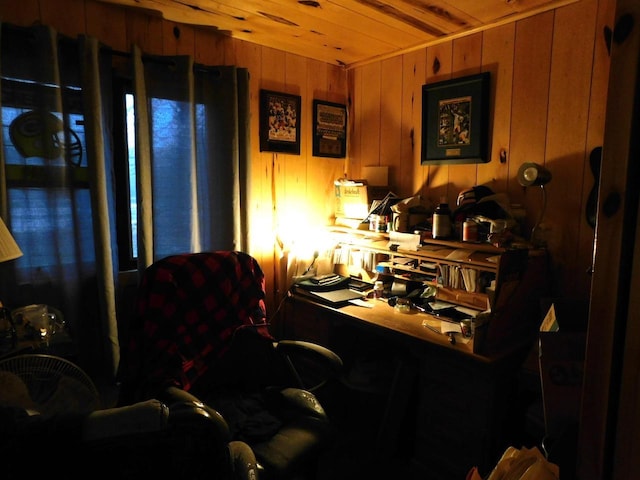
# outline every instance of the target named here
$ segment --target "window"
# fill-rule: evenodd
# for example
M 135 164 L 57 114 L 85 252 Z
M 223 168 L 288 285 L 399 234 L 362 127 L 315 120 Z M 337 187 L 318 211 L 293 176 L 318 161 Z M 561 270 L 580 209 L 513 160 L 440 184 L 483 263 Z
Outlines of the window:
M 135 126 L 134 97 L 131 91 L 130 83 L 126 79 L 116 78 L 114 82 L 114 166 L 116 178 L 116 196 L 117 216 L 116 221 L 119 258 L 119 269 L 122 271 L 135 269 L 137 261 L 137 216 L 136 181 L 135 140 Z
M 64 242 L 65 238 L 73 238 L 84 245 L 93 243 L 90 200 L 81 94 L 79 89 L 67 87 L 58 92 L 59 87 L 22 80 L 5 78 L 2 82 L 2 123 L 6 165 L 8 199 L 10 208 L 12 232 L 25 252 L 29 254 L 30 268 L 34 268 L 41 278 L 47 278 L 48 269 L 56 265 L 75 264 L 82 255 L 74 246 L 74 242 Z M 53 104 L 48 107 L 34 100 L 58 98 L 58 93 L 62 94 L 63 104 L 62 111 Z M 18 281 L 26 283 L 33 282 L 32 274 L 18 271 Z M 50 241 L 41 241 L 43 234 Z

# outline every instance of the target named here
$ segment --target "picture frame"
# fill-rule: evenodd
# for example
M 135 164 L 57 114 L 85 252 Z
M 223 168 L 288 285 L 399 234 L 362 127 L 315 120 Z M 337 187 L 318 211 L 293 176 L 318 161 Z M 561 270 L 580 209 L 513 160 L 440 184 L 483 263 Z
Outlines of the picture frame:
M 488 150 L 490 72 L 483 73 L 422 85 L 422 126 L 421 165 L 444 164 L 489 163 Z
M 347 122 L 347 112 L 346 105 L 338 103 L 314 99 L 313 102 L 313 156 L 336 158 L 346 158 Z
M 301 104 L 301 96 L 261 89 L 260 94 L 260 151 L 279 152 L 300 155 Z

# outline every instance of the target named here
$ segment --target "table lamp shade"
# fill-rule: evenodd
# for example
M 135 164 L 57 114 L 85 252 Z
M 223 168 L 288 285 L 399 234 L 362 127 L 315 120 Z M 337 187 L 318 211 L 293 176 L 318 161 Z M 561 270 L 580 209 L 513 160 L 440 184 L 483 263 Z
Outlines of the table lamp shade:
M 23 254 L 19 247 L 6 226 L 1 217 L 0 220 L 0 262 L 3 262 L 15 259 L 22 256 Z

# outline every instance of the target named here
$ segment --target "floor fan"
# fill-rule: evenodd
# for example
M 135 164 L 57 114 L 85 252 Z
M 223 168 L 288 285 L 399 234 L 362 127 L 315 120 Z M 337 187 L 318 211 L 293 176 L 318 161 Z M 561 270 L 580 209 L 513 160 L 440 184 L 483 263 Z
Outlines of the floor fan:
M 72 413 L 88 413 L 100 408 L 100 398 L 98 390 L 90 377 L 78 366 L 72 362 L 57 356 L 42 354 L 23 354 L 0 360 L 0 405 L 21 407 L 33 412 L 49 417 L 59 414 Z

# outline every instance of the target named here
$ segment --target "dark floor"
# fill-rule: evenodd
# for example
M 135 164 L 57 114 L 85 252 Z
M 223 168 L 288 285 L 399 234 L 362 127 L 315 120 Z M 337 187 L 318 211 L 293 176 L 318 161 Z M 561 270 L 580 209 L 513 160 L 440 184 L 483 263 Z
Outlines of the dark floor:
M 328 402 L 326 408 L 337 430 L 336 439 L 333 445 L 321 458 L 316 480 L 324 480 L 383 479 L 398 480 L 419 478 L 424 479 L 428 478 L 420 474 L 418 466 L 411 461 L 412 452 L 411 445 L 405 443 L 408 436 L 403 434 L 401 426 L 396 431 L 380 433 L 384 413 L 385 397 L 374 394 L 343 389 L 338 396 L 341 400 L 338 405 Z
M 387 400 L 386 395 L 354 390 L 340 384 L 327 396 L 319 399 L 330 416 L 337 431 L 335 443 L 321 458 L 316 480 L 345 480 L 349 479 L 398 480 L 411 479 L 432 480 L 434 473 L 428 471 L 426 467 L 413 461 L 414 451 L 412 440 L 415 430 L 415 418 L 414 405 L 408 404 L 405 410 L 397 414 L 391 421 L 383 422 L 384 414 Z M 518 448 L 525 446 L 529 448 L 538 445 L 544 434 L 544 430 L 541 405 L 535 392 L 530 391 L 525 384 L 517 403 L 522 403 L 524 409 L 520 415 L 524 420 L 522 425 L 513 427 L 518 430 L 513 436 L 514 446 Z
M 428 478 L 421 475 L 417 466 L 413 465 L 410 459 L 392 455 L 377 454 L 359 437 L 345 437 L 345 441 L 338 441 L 334 447 L 322 457 L 316 480 L 352 480 L 381 479 L 398 480 L 420 478 Z

